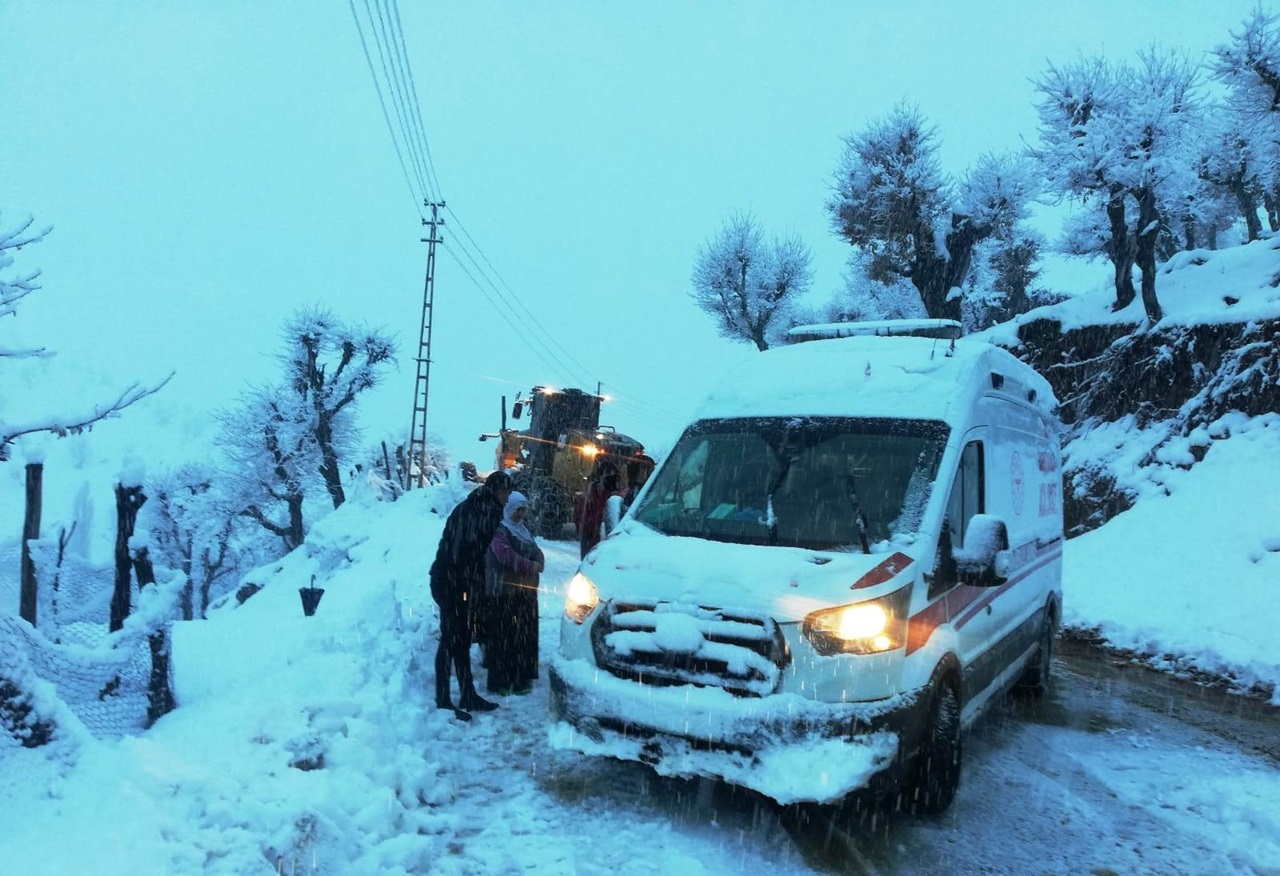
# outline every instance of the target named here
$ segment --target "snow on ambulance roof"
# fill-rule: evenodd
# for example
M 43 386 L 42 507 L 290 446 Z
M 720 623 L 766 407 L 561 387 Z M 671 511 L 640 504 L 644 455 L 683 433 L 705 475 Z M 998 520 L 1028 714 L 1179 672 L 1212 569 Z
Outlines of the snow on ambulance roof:
M 992 371 L 1008 380 L 1034 392 L 1033 405 L 1049 414 L 1057 407 L 1051 388 L 1044 378 L 1003 349 L 981 341 L 962 339 L 953 341 L 932 338 L 859 336 L 811 341 L 773 349 L 747 359 L 720 382 L 695 413 L 697 419 L 755 416 L 858 416 L 941 420 L 953 426 L 963 425 L 968 408 L 976 397 L 993 389 Z
M 963 329 L 960 322 L 947 319 L 889 319 L 891 320 L 846 322 L 795 326 L 787 332 L 788 342 L 796 342 L 854 336 L 908 336 L 953 339 L 963 336 Z

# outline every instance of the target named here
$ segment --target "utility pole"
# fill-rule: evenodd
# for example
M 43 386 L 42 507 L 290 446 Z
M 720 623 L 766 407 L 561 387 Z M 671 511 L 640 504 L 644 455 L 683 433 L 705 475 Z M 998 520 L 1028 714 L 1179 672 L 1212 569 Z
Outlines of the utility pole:
M 421 220 L 429 230 L 429 236 L 421 241 L 428 244 L 428 249 L 421 328 L 418 352 L 415 360 L 417 364 L 414 402 L 407 464 L 409 469 L 406 474 L 408 489 L 425 486 L 427 482 L 427 415 L 433 315 L 434 280 L 437 243 L 442 243 L 443 239 L 438 233 L 445 223 L 439 215 L 439 210 L 446 206 L 445 201 L 424 203 L 430 210 L 430 218 Z M 413 469 L 416 464 L 416 476 Z

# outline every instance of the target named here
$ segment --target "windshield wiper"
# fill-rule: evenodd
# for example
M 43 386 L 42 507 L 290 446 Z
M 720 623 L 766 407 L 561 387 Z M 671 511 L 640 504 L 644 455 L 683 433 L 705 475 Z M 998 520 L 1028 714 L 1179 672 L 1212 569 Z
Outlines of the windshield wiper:
M 864 554 L 871 554 L 868 535 L 868 519 L 861 505 L 856 486 L 856 479 L 850 475 L 846 477 L 850 497 L 853 503 L 855 514 L 855 522 L 858 532 L 860 544 Z
M 775 512 L 773 498 L 776 491 L 788 473 L 791 463 L 791 459 L 784 456 L 778 473 L 767 486 L 766 493 L 766 515 L 759 521 L 769 529 L 769 544 L 773 545 L 777 543 L 778 518 Z

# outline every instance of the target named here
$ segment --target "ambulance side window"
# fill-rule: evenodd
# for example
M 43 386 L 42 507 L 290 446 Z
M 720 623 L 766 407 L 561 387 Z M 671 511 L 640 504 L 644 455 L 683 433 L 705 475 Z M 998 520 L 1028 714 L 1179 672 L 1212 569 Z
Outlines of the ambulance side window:
M 929 589 L 929 599 L 950 589 L 958 583 L 959 578 L 951 552 L 952 547 L 962 546 L 969 521 L 973 515 L 984 511 L 985 503 L 984 478 L 984 457 L 982 441 L 974 441 L 967 444 L 963 452 L 946 508 L 943 533 L 940 539 L 936 568 Z

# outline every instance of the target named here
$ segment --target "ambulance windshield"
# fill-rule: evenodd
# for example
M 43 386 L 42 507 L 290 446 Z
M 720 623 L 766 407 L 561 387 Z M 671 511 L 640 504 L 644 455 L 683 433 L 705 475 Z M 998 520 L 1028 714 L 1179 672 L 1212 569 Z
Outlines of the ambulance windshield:
M 667 458 L 632 517 L 662 533 L 738 543 L 877 552 L 911 540 L 919 528 L 947 437 L 948 427 L 941 422 L 917 420 L 811 417 L 707 419 L 690 426 Z

